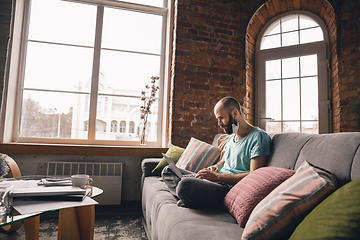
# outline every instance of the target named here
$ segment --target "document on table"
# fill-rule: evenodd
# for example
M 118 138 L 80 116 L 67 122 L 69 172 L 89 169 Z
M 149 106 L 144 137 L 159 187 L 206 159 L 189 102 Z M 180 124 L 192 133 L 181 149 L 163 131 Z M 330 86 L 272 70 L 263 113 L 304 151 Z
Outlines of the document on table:
M 89 197 L 87 197 L 82 201 L 29 201 L 16 201 L 12 203 L 13 208 L 21 214 L 28 214 L 42 212 L 61 209 L 66 208 L 82 206 L 93 205 L 97 204 L 99 203 Z
M 83 197 L 86 193 L 86 189 L 82 189 L 78 187 L 68 186 L 47 187 L 43 186 L 39 186 L 38 184 L 41 180 L 17 180 L 15 181 L 4 181 L 0 183 L 0 187 L 2 185 L 11 185 L 14 187 L 13 192 L 13 196 L 16 197 L 42 196 L 46 196 L 67 195 L 83 195 Z

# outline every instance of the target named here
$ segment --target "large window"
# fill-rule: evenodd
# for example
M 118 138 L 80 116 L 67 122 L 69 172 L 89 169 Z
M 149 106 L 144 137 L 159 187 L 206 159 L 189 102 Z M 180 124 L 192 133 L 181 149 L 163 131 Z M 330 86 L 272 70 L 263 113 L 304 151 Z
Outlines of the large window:
M 286 132 L 324 133 L 329 132 L 329 105 L 328 96 L 329 92 L 327 71 L 328 67 L 327 56 L 327 39 L 326 28 L 320 27 L 321 21 L 317 17 L 304 12 L 283 15 L 267 24 L 261 33 L 257 43 L 257 101 L 256 105 L 257 109 L 256 118 L 257 124 L 271 134 Z
M 157 122 L 159 131 L 153 132 L 151 138 L 154 145 L 160 146 L 162 142 L 163 114 L 166 92 L 166 57 L 168 16 L 167 0 L 135 0 L 122 2 L 114 0 L 107 1 L 101 0 L 86 1 L 78 0 L 23 0 L 24 8 L 20 51 L 11 51 L 18 54 L 20 64 L 18 69 L 16 98 L 18 103 L 15 107 L 15 122 L 11 141 L 26 142 L 82 143 L 91 144 L 96 143 L 122 145 L 137 145 L 138 137 L 134 130 L 140 125 L 141 92 L 154 75 L 160 77 L 160 90 L 152 107 L 154 125 Z M 127 119 L 131 127 L 130 131 L 124 131 L 121 119 Z M 117 131 L 117 122 L 121 122 L 119 131 Z

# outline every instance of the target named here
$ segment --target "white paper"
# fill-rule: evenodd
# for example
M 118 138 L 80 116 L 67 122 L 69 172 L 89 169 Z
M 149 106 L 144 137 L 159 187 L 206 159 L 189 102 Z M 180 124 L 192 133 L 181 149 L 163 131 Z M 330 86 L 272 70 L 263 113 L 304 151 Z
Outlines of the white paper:
M 66 208 L 82 206 L 99 204 L 97 202 L 89 197 L 86 197 L 83 201 L 79 202 L 80 201 L 19 201 L 13 202 L 12 207 L 16 210 L 21 214 L 26 214 L 56 210 Z

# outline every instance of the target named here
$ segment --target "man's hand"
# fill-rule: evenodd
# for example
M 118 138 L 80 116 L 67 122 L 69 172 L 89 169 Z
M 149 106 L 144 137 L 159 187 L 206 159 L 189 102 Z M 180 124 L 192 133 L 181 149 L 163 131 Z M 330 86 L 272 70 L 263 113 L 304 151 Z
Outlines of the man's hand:
M 212 165 L 214 166 L 209 166 L 207 169 L 211 171 L 218 172 L 219 170 L 218 165 Z
M 214 171 L 209 170 L 208 168 L 205 168 L 201 170 L 197 173 L 196 178 L 200 179 L 204 179 L 214 182 L 218 182 L 218 173 L 217 173 Z

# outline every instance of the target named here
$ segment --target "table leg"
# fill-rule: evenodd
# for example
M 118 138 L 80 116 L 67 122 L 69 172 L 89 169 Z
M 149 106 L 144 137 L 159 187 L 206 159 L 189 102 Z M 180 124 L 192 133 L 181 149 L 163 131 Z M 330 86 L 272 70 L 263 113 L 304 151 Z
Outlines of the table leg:
M 89 206 L 84 206 L 62 209 L 59 210 L 58 236 L 58 240 L 94 240 L 94 232 L 95 210 L 95 205 L 87 205 Z
M 35 216 L 37 217 L 34 217 L 27 219 L 22 222 L 24 222 L 25 234 L 26 240 L 38 240 L 39 238 L 39 232 L 40 216 Z
M 59 209 L 58 231 L 58 240 L 81 240 L 79 228 L 77 215 L 75 206 L 71 208 Z
M 94 238 L 94 232 L 95 212 L 95 205 L 89 205 L 87 206 L 81 206 L 76 208 L 79 222 L 80 232 L 82 240 L 93 240 Z

